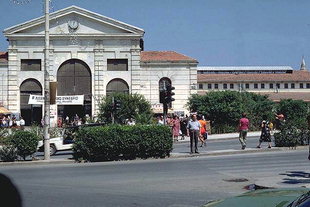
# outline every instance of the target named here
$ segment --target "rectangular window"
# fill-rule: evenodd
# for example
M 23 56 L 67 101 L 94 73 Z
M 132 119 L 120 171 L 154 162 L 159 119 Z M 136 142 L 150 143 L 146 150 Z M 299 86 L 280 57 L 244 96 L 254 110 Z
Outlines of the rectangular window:
M 265 84 L 263 82 L 261 85 L 262 90 L 263 89 L 265 88 Z
M 256 82 L 254 85 L 255 90 L 256 89 L 258 88 L 258 84 Z
M 227 83 L 223 84 L 223 88 L 226 89 L 227 89 L 227 84 L 225 84 Z
M 203 89 L 203 84 L 199 84 L 199 89 Z
M 41 59 L 21 59 L 21 71 L 41 71 Z
M 107 70 L 110 71 L 128 71 L 128 59 L 107 59 Z
M 216 89 L 218 89 L 218 84 L 215 84 L 214 87 Z
M 281 87 L 280 83 L 277 83 L 276 86 L 279 90 L 281 88 L 280 85 Z
M 234 89 L 234 84 L 230 84 L 230 89 Z
M 310 88 L 310 83 L 307 83 L 306 86 L 306 88 Z
M 212 84 L 208 84 L 208 89 L 212 89 Z
M 289 88 L 288 87 L 288 83 L 285 83 L 284 86 L 285 89 Z
M 304 84 L 302 83 L 300 83 L 300 88 L 304 88 Z
M 249 89 L 249 84 L 247 82 L 245 85 L 246 89 Z
M 294 89 L 295 88 L 295 84 L 293 83 L 291 83 L 291 88 Z
M 273 84 L 271 82 L 269 85 L 270 90 L 271 89 L 273 89 Z

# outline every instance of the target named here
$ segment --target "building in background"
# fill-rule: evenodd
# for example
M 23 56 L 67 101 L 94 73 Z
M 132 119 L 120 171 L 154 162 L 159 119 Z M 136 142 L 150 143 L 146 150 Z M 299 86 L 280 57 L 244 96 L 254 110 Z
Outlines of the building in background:
M 304 59 L 302 59 L 300 70 L 295 70 L 288 66 L 249 66 L 217 67 L 198 67 L 198 94 L 205 94 L 206 92 L 213 91 L 232 90 L 241 92 L 245 91 L 258 93 L 263 95 L 267 95 L 272 101 L 278 102 L 282 99 L 287 99 L 302 100 L 310 102 L 310 72 L 306 69 L 306 65 Z
M 172 51 L 144 51 L 143 44 L 144 30 L 139 28 L 89 11 L 75 6 L 72 6 L 50 14 L 50 31 L 49 72 L 50 82 L 57 82 L 57 96 L 67 97 L 72 96 L 83 96 L 82 104 L 51 104 L 51 123 L 55 125 L 59 117 L 72 117 L 76 114 L 80 117 L 87 115 L 94 116 L 98 113 L 100 100 L 105 96 L 114 92 L 133 93 L 143 94 L 155 107 L 159 105 L 159 89 L 163 82 L 170 83 L 175 87 L 175 101 L 172 105 L 173 111 L 187 113 L 185 105 L 189 96 L 196 92 L 197 78 L 197 60 Z M 43 16 L 6 29 L 4 33 L 9 42 L 8 52 L 0 54 L 0 78 L 4 78 L 0 87 L 0 93 L 2 104 L 12 112 L 21 114 L 28 125 L 34 122 L 40 123 L 43 111 L 43 105 L 38 103 L 29 104 L 29 95 L 40 96 L 44 90 L 44 42 L 45 20 Z

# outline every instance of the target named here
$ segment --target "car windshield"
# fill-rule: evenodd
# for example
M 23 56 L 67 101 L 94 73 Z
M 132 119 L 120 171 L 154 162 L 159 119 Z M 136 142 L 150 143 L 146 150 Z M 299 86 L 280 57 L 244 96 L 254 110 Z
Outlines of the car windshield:
M 290 207 L 309 207 L 310 205 L 310 191 L 308 191 L 308 192 L 302 195 L 295 200 L 287 206 Z

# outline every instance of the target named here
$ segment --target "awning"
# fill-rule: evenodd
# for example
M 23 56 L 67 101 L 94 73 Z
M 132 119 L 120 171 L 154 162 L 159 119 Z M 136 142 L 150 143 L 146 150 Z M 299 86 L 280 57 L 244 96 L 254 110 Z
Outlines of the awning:
M 4 107 L 0 107 L 0 114 L 11 114 L 11 112 L 5 108 Z

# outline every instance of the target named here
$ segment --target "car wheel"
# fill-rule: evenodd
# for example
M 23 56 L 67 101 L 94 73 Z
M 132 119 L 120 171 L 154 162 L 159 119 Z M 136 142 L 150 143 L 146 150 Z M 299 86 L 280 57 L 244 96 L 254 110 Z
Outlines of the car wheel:
M 50 145 L 50 155 L 54 155 L 56 152 L 57 151 L 55 145 Z

